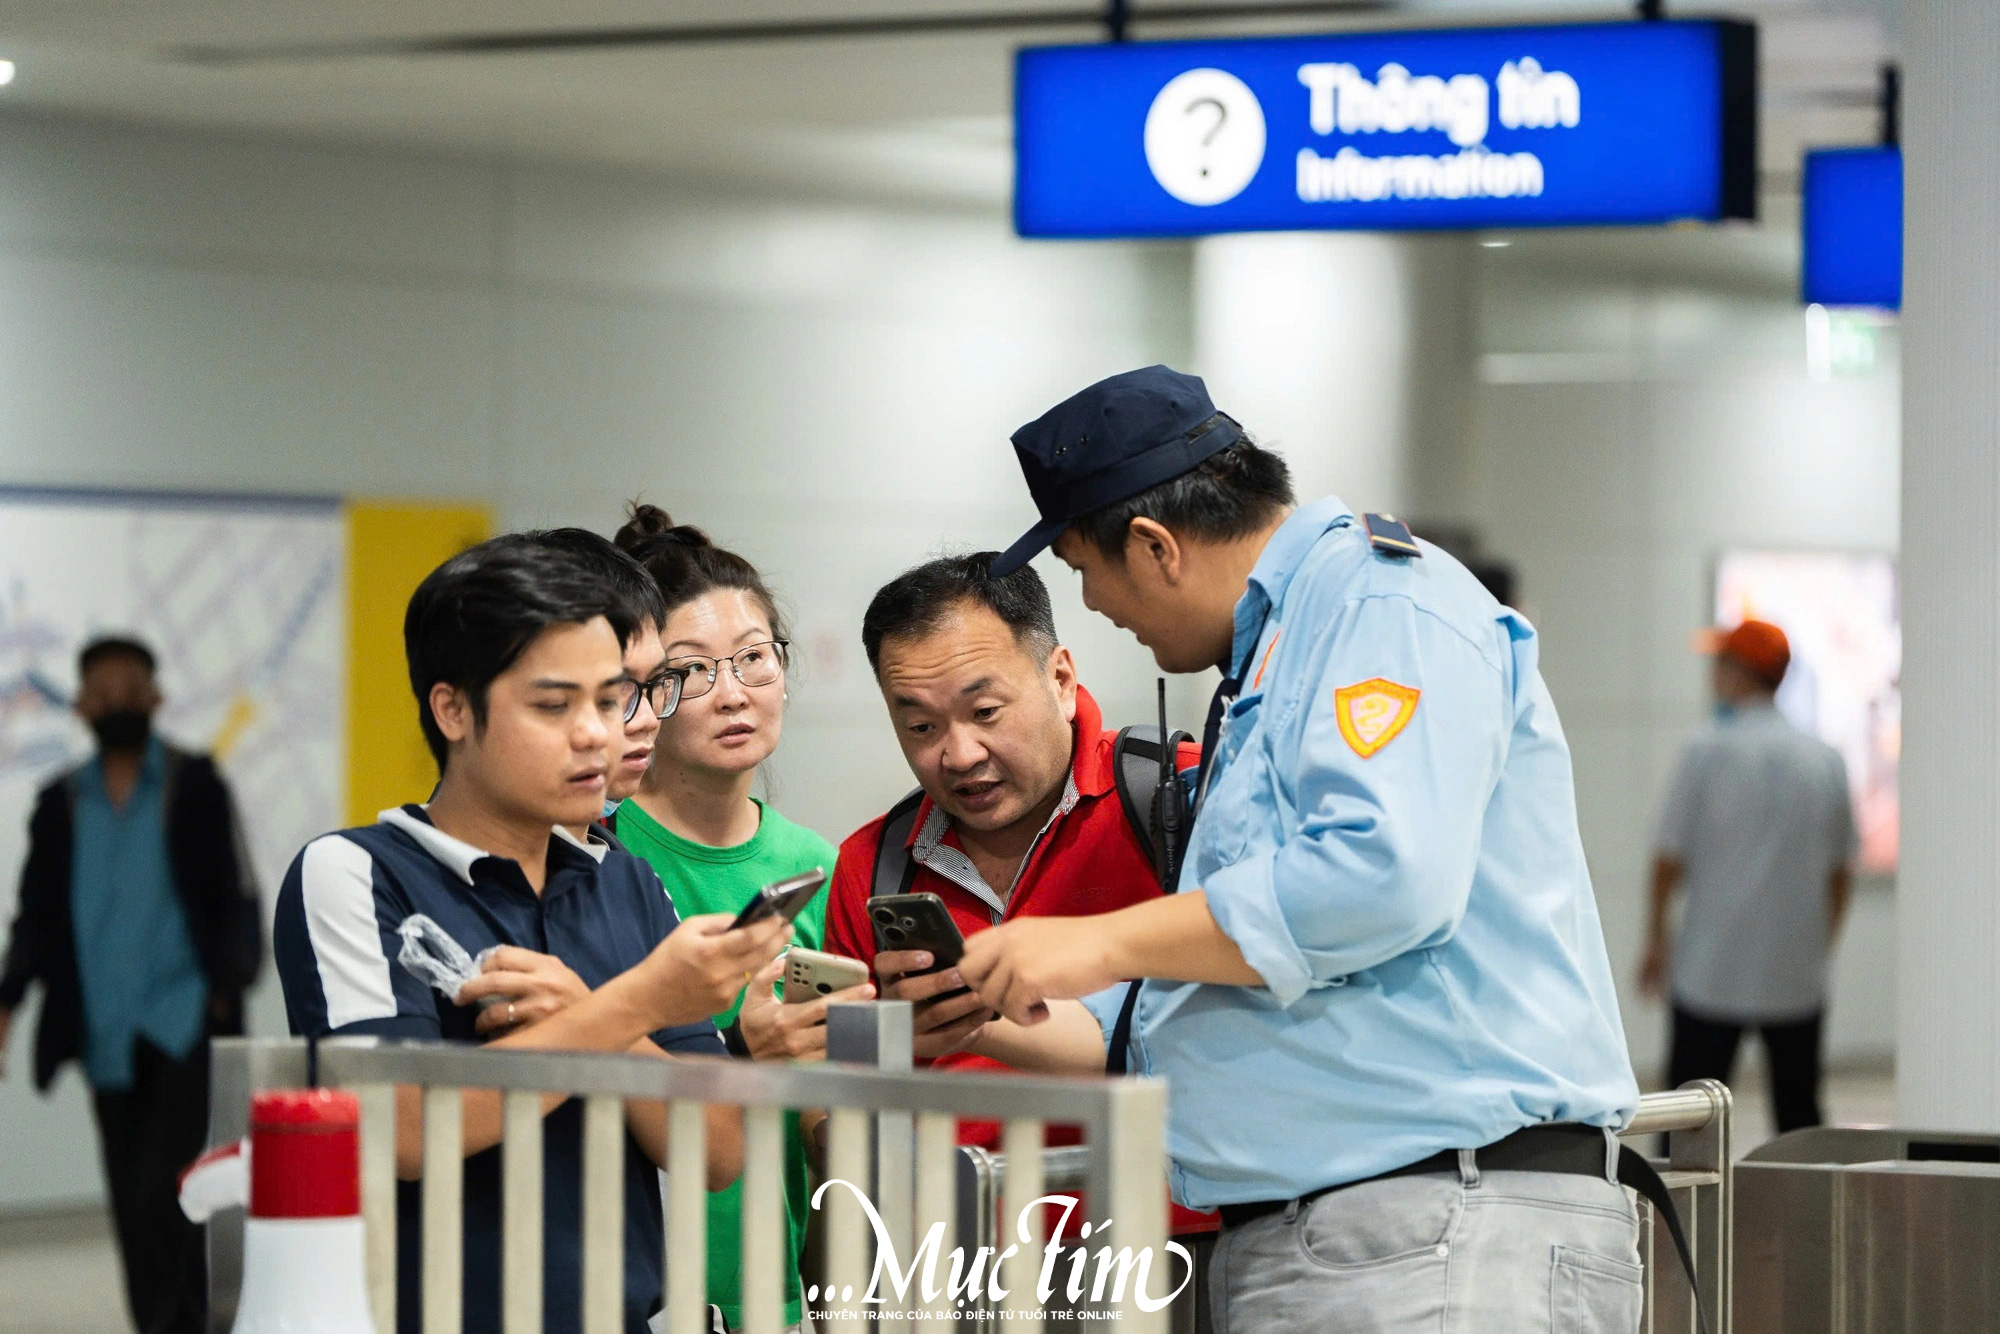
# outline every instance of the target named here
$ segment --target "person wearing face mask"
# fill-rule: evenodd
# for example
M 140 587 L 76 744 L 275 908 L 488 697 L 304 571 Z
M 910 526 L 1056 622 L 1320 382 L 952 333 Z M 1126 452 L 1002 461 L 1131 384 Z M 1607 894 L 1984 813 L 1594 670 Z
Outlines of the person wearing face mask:
M 636 504 L 615 541 L 651 574 L 664 601 L 663 641 L 666 671 L 679 689 L 678 704 L 659 722 L 652 762 L 637 789 L 607 821 L 618 839 L 654 868 L 681 911 L 735 914 L 767 883 L 834 863 L 835 850 L 823 837 L 790 821 L 752 794 L 759 769 L 780 744 L 787 691 L 788 642 L 785 621 L 759 572 L 743 557 L 714 545 L 700 530 L 677 524 L 656 506 Z M 828 1003 L 870 998 L 866 984 L 805 1004 L 782 1004 L 776 992 L 783 957 L 761 969 L 728 1008 L 714 1016 L 736 1055 L 778 1060 L 824 1050 L 824 1020 Z M 709 1195 L 709 1299 L 732 1330 L 741 1323 L 739 1185 Z M 785 1323 L 796 1326 L 803 1316 L 798 1272 L 808 1217 L 806 1158 L 798 1113 L 787 1115 L 785 1185 L 790 1263 L 787 1269 Z M 794 921 L 794 944 L 813 950 L 823 947 L 825 897 L 814 898 Z
M 62 1064 L 80 1059 L 92 1093 L 130 1311 L 141 1334 L 195 1334 L 205 1328 L 208 1300 L 202 1232 L 182 1215 L 177 1203 L 177 1173 L 206 1146 L 209 1039 L 243 1033 L 243 994 L 260 970 L 263 948 L 259 902 L 230 791 L 212 758 L 170 746 L 153 732 L 152 720 L 161 703 L 153 651 L 133 638 L 105 637 L 90 642 L 79 655 L 76 711 L 95 735 L 97 755 L 41 790 L 31 818 L 28 851 L 0 989 L 0 1056 L 4 1056 L 14 1011 L 37 981 L 44 991 L 34 1057 L 35 1084 L 46 1091 Z

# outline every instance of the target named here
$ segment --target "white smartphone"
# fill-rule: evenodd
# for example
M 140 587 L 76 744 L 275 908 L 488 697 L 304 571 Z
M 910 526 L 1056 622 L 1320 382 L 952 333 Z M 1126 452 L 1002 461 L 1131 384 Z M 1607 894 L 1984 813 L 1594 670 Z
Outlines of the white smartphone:
M 842 956 L 799 947 L 787 951 L 783 979 L 782 998 L 785 1003 L 804 1003 L 867 982 L 870 968 L 862 962 Z

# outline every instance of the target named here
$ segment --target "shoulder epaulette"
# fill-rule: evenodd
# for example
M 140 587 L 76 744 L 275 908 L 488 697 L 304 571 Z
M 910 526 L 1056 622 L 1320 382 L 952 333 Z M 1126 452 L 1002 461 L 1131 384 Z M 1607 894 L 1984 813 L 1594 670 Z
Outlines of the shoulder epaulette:
M 1377 554 L 1396 557 L 1421 557 L 1422 553 L 1408 525 L 1389 514 L 1369 513 L 1362 516 L 1372 548 Z

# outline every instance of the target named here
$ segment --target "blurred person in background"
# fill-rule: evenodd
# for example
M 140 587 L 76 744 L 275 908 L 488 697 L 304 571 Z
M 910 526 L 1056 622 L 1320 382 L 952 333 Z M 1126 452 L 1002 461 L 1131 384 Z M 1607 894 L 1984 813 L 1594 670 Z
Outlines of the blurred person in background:
M 259 903 L 231 792 L 212 758 L 167 745 L 152 729 L 161 701 L 153 652 L 135 639 L 99 638 L 81 650 L 76 708 L 98 743 L 96 757 L 42 789 L 33 811 L 16 915 L 0 986 L 0 1053 L 4 1053 L 13 1014 L 31 983 L 44 987 L 34 1064 L 36 1085 L 46 1091 L 61 1064 L 79 1058 L 91 1089 L 131 1315 L 140 1334 L 198 1334 L 206 1325 L 207 1282 L 201 1229 L 186 1221 L 177 1204 L 177 1176 L 206 1145 L 210 1037 L 243 1033 L 243 994 L 260 970 L 263 944 Z
M 835 863 L 832 845 L 752 795 L 760 768 L 776 751 L 782 736 L 787 691 L 788 631 L 774 597 L 753 564 L 652 505 L 635 504 L 615 540 L 655 581 L 664 611 L 659 639 L 678 704 L 657 726 L 657 742 L 643 780 L 608 820 L 617 838 L 654 869 L 682 911 L 736 914 L 768 883 Z M 873 996 L 865 985 L 805 1004 L 782 1004 L 775 993 L 783 956 L 752 977 L 746 990 L 713 1017 L 735 1053 L 768 1060 L 823 1052 L 826 1004 Z M 732 1330 L 741 1324 L 741 1190 L 734 1185 L 709 1195 L 708 1296 Z M 809 1213 L 807 1164 L 799 1113 L 787 1113 L 784 1174 L 787 1224 L 785 1323 L 796 1326 L 802 1318 L 800 1267 Z M 823 945 L 826 899 L 822 893 L 809 902 L 794 921 L 794 944 L 816 950 Z
M 1639 972 L 1644 994 L 1669 995 L 1674 1012 L 1668 1086 L 1705 1078 L 1728 1081 L 1744 1031 L 1757 1030 L 1767 1057 L 1773 1118 L 1778 1133 L 1821 1123 L 1821 1051 L 1828 961 L 1847 907 L 1858 844 L 1844 762 L 1836 749 L 1794 727 L 1774 705 L 1792 658 L 1785 632 L 1768 622 L 1747 620 L 1713 641 L 1712 681 L 1717 721 L 1684 749 L 1660 823 L 1651 883 L 1649 933 Z M 1678 939 L 1669 937 L 1669 908 L 1677 890 L 1687 897 Z

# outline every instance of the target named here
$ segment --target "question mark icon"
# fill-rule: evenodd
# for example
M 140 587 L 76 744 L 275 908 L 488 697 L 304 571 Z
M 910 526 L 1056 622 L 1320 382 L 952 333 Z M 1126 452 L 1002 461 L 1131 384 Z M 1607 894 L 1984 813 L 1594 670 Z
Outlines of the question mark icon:
M 1211 172 L 1206 160 L 1206 153 L 1227 120 L 1228 114 L 1225 104 L 1216 97 L 1200 97 L 1187 104 L 1184 114 L 1192 116 L 1201 107 L 1213 107 L 1215 113 L 1213 122 L 1201 139 L 1203 162 L 1199 169 L 1200 176 L 1207 177 Z
M 1146 116 L 1142 139 L 1146 163 L 1159 186 L 1174 200 L 1201 207 L 1222 203 L 1239 195 L 1257 175 L 1266 150 L 1265 115 L 1254 92 L 1238 76 L 1217 67 L 1189 69 L 1166 81 L 1153 98 Z

